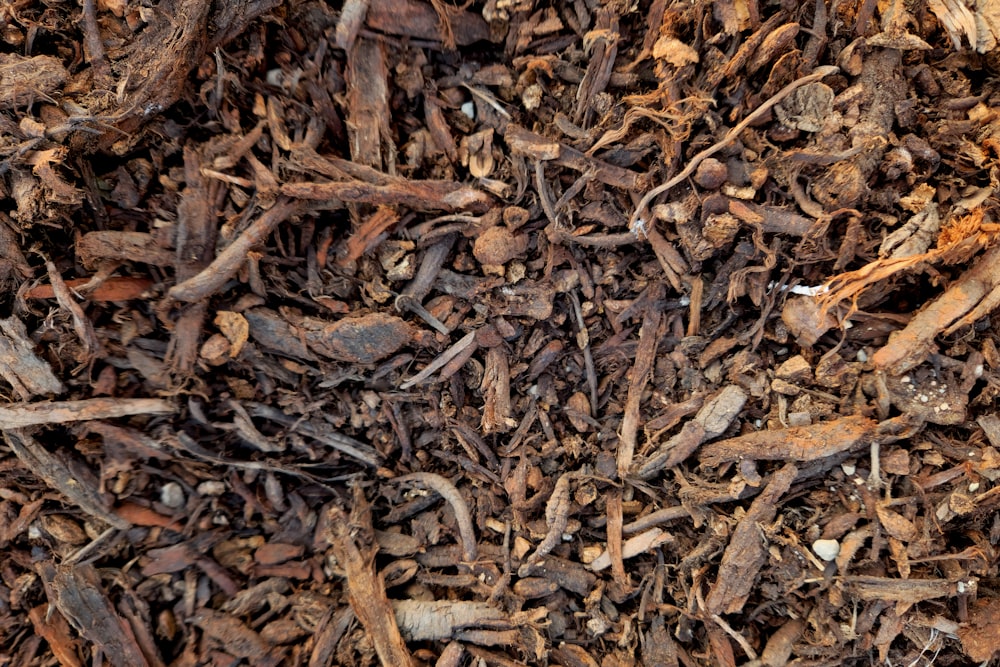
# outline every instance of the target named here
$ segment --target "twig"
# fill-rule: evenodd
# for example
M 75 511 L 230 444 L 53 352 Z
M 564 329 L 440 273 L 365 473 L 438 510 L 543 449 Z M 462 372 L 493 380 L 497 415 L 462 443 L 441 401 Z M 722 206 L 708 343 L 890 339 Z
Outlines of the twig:
M 94 0 L 83 0 L 82 23 L 85 47 L 88 61 L 93 71 L 94 83 L 94 88 L 98 90 L 108 90 L 111 86 L 111 74 L 109 65 L 106 58 L 98 24 Z
M 712 619 L 722 630 L 736 641 L 750 660 L 756 660 L 758 657 L 755 651 L 746 639 L 742 635 L 737 632 L 724 620 L 717 614 L 712 614 Z
M 147 398 L 133 399 L 105 398 L 88 399 L 57 402 L 40 402 L 9 404 L 0 408 L 0 429 L 4 430 L 46 424 L 59 424 L 72 421 L 97 420 L 137 415 L 169 414 L 176 411 L 176 407 L 167 400 Z
M 434 360 L 422 371 L 413 377 L 401 384 L 399 388 L 404 390 L 423 382 L 454 358 L 471 345 L 475 344 L 475 331 L 471 331 Z
M 199 301 L 211 295 L 220 288 L 239 271 L 251 249 L 261 243 L 279 224 L 303 209 L 301 204 L 282 197 L 268 210 L 259 217 L 213 260 L 210 265 L 196 275 L 172 287 L 167 294 L 173 299 L 190 302 Z
M 694 156 L 683 170 L 664 183 L 649 191 L 640 201 L 630 219 L 629 228 L 635 236 L 644 226 L 645 222 L 641 217 L 653 199 L 684 181 L 693 174 L 700 163 L 723 149 L 735 141 L 742 132 L 755 121 L 762 117 L 772 108 L 801 86 L 818 81 L 839 71 L 837 66 L 821 66 L 810 74 L 790 83 L 758 107 L 733 128 L 718 142 Z
M 476 561 L 478 554 L 478 547 L 475 536 L 472 517 L 467 504 L 457 489 L 450 481 L 438 474 L 423 472 L 416 472 L 399 477 L 392 480 L 398 483 L 415 482 L 430 488 L 435 491 L 450 504 L 454 512 L 463 550 L 463 561 L 470 563 Z
M 450 333 L 447 327 L 422 306 L 422 301 L 430 291 L 441 270 L 454 242 L 454 237 L 449 235 L 430 247 L 425 251 L 416 275 L 407 285 L 395 300 L 394 305 L 397 311 L 401 313 L 408 311 L 417 315 L 434 328 L 445 335 Z

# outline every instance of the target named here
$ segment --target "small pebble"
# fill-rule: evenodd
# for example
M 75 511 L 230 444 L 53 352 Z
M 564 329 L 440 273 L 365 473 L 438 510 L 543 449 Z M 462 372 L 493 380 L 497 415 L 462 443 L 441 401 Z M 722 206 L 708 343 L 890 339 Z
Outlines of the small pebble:
M 839 555 L 840 549 L 840 545 L 837 540 L 829 539 L 819 539 L 813 542 L 812 547 L 813 551 L 818 557 L 827 562 L 832 561 Z
M 463 103 L 461 107 L 461 112 L 469 118 L 475 120 L 475 105 L 473 101 L 468 101 Z
M 978 482 L 973 482 L 968 485 L 968 489 L 970 493 L 977 492 L 980 487 L 980 483 Z
M 845 464 L 841 464 L 841 468 L 845 475 L 850 476 L 855 474 L 856 470 L 856 466 L 851 464 L 843 463 Z
M 173 509 L 177 509 L 183 506 L 185 502 L 184 492 L 181 486 L 175 482 L 167 482 L 161 489 L 161 502 L 166 506 Z

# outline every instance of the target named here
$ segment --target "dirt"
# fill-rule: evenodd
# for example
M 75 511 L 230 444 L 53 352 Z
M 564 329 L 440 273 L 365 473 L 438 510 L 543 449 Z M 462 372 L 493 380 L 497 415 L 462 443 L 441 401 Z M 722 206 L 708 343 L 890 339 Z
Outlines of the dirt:
M 987 664 L 1000 655 L 1000 440 L 997 308 L 1000 304 L 1000 9 L 992 0 L 692 1 L 349 0 L 339 5 L 308 0 L 25 3 L 0 9 L 0 432 L 0 665 L 561 665 L 567 667 Z

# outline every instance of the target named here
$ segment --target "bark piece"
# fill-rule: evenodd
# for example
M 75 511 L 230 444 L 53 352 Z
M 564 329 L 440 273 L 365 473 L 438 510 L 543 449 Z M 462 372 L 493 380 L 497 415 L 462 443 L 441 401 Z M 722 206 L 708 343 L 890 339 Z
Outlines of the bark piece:
M 798 473 L 797 467 L 790 462 L 774 474 L 764 491 L 754 501 L 735 529 L 721 561 L 716 583 L 712 587 L 705 601 L 709 614 L 740 613 L 756 581 L 758 572 L 766 561 L 768 552 L 760 534 L 761 526 L 773 521 L 781 497 L 787 492 Z
M 207 609 L 201 609 L 191 617 L 191 621 L 203 631 L 209 641 L 231 656 L 244 659 L 252 664 L 270 667 L 280 664 L 278 656 L 273 653 L 270 644 L 251 628 L 232 616 Z
M 1000 598 L 994 597 L 985 597 L 976 601 L 970 610 L 968 623 L 959 629 L 957 633 L 961 642 L 963 650 L 970 660 L 980 663 L 987 662 L 1000 653 L 1000 633 L 996 632 L 1000 624 Z
M 373 539 L 369 507 L 360 488 L 355 488 L 354 505 L 350 518 L 336 506 L 330 505 L 327 539 L 340 567 L 344 568 L 349 602 L 356 616 L 368 634 L 383 664 L 407 667 L 414 664 L 411 656 L 401 635 L 394 611 L 386 595 L 383 581 L 375 570 Z M 360 532 L 360 538 L 370 543 L 359 545 L 353 533 L 352 525 Z
M 63 385 L 55 376 L 49 364 L 37 356 L 34 350 L 35 345 L 27 336 L 27 332 L 23 323 L 15 317 L 0 319 L 0 374 L 12 387 L 22 400 L 26 401 L 37 395 L 62 393 Z
M 839 578 L 847 590 L 861 599 L 866 601 L 881 600 L 911 605 L 922 601 L 944 597 L 974 596 L 978 588 L 978 580 L 972 577 L 966 577 L 954 580 L 948 579 L 898 579 L 869 576 L 848 576 Z
M 481 423 L 481 427 L 484 434 L 497 433 L 505 433 L 517 426 L 518 422 L 512 418 L 512 410 L 510 390 L 510 375 L 509 364 L 506 352 L 501 345 L 489 348 L 486 352 L 486 365 L 481 386 L 484 398 L 483 415 Z
M 383 167 L 382 142 L 388 143 L 391 129 L 388 102 L 388 74 L 384 49 L 381 42 L 362 37 L 356 40 L 348 57 L 347 86 L 348 129 L 352 161 L 378 169 Z M 394 156 L 389 156 L 389 161 L 394 161 Z M 369 6 L 369 17 L 372 10 Z
M 130 399 L 96 398 L 74 401 L 9 404 L 5 407 L 0 407 L 0 429 L 5 430 L 45 424 L 56 424 L 74 421 L 97 420 L 136 415 L 168 414 L 175 412 L 175 406 L 166 400 L 158 399 Z
M 640 479 L 649 479 L 663 470 L 672 468 L 693 454 L 703 442 L 717 437 L 728 429 L 732 421 L 742 410 L 748 397 L 743 389 L 735 385 L 729 385 L 705 403 L 693 420 L 686 423 L 679 433 L 661 446 L 635 469 L 635 475 Z
M 175 254 L 171 250 L 161 247 L 153 235 L 142 232 L 110 231 L 93 231 L 78 238 L 75 245 L 78 259 L 86 268 L 95 269 L 101 261 L 112 260 L 117 262 L 134 261 L 160 266 L 168 266 L 174 264 Z
M 845 451 L 856 449 L 865 445 L 875 436 L 877 423 L 870 419 L 859 416 L 848 416 L 807 426 L 756 432 L 710 444 L 702 448 L 699 459 L 702 465 L 713 466 L 742 459 L 790 461 L 813 461 Z
M 24 465 L 49 486 L 63 494 L 69 502 L 87 514 L 119 529 L 127 529 L 131 527 L 130 523 L 112 512 L 98 490 L 98 483 L 91 473 L 81 465 L 71 467 L 45 449 L 24 431 L 16 429 L 4 429 L 3 434 L 4 440 Z
M 89 565 L 66 565 L 56 566 L 46 563 L 41 566 L 41 572 L 50 601 L 71 624 L 82 637 L 99 648 L 113 665 L 131 665 L 142 666 L 150 664 L 140 648 L 131 626 L 118 614 L 103 588 L 95 569 Z
M 434 40 L 442 42 L 452 49 L 456 45 L 466 46 L 478 41 L 488 40 L 490 36 L 489 25 L 478 15 L 469 11 L 444 10 L 440 13 L 436 12 L 430 4 L 413 0 L 370 0 L 366 22 L 370 28 L 389 34 L 425 40 Z
M 888 343 L 876 352 L 872 359 L 874 365 L 892 375 L 901 375 L 923 362 L 935 350 L 934 339 L 940 333 L 951 333 L 958 328 L 969 324 L 993 311 L 1000 303 L 1000 245 L 987 251 L 944 292 L 915 315 L 903 330 L 891 334 Z
M 456 639 L 462 630 L 479 626 L 495 627 L 499 624 L 509 624 L 508 615 L 502 610 L 481 602 L 406 600 L 392 600 L 391 605 L 401 632 L 409 641 L 438 641 Z
M 359 317 L 345 318 L 332 323 L 326 322 L 317 318 L 303 318 L 296 323 L 310 349 L 322 355 L 339 361 L 363 364 L 370 364 L 389 356 L 411 341 L 413 336 L 410 325 L 400 318 L 384 313 L 377 312 Z
M 67 70 L 57 58 L 41 55 L 29 58 L 9 53 L 0 55 L 0 109 L 10 109 L 14 107 L 21 107 L 45 99 L 63 85 L 69 76 Z
M 616 459 L 618 476 L 624 478 L 632 468 L 640 417 L 639 412 L 642 396 L 650 377 L 655 359 L 657 346 L 660 334 L 661 313 L 652 302 L 644 315 L 640 331 L 635 360 L 629 374 L 629 386 L 620 433 Z
M 399 178 L 390 178 L 381 183 L 358 181 L 315 183 L 305 182 L 287 183 L 281 187 L 281 192 L 288 197 L 332 203 L 339 205 L 347 203 L 365 203 L 379 205 L 400 205 L 419 211 L 453 211 L 469 210 L 482 213 L 489 207 L 491 200 L 485 193 L 456 182 L 440 180 L 410 180 Z

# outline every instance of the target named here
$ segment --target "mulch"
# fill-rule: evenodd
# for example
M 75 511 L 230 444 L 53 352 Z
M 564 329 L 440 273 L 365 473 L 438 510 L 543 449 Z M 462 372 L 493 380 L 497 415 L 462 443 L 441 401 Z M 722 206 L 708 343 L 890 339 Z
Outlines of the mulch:
M 0 392 L 0 665 L 561 665 L 566 667 L 986 664 L 1000 654 L 1000 352 L 995 310 L 1000 302 L 1000 6 L 990 0 L 685 1 L 347 0 L 339 7 L 315 0 L 26 2 L 7 3 L 0 14 Z

